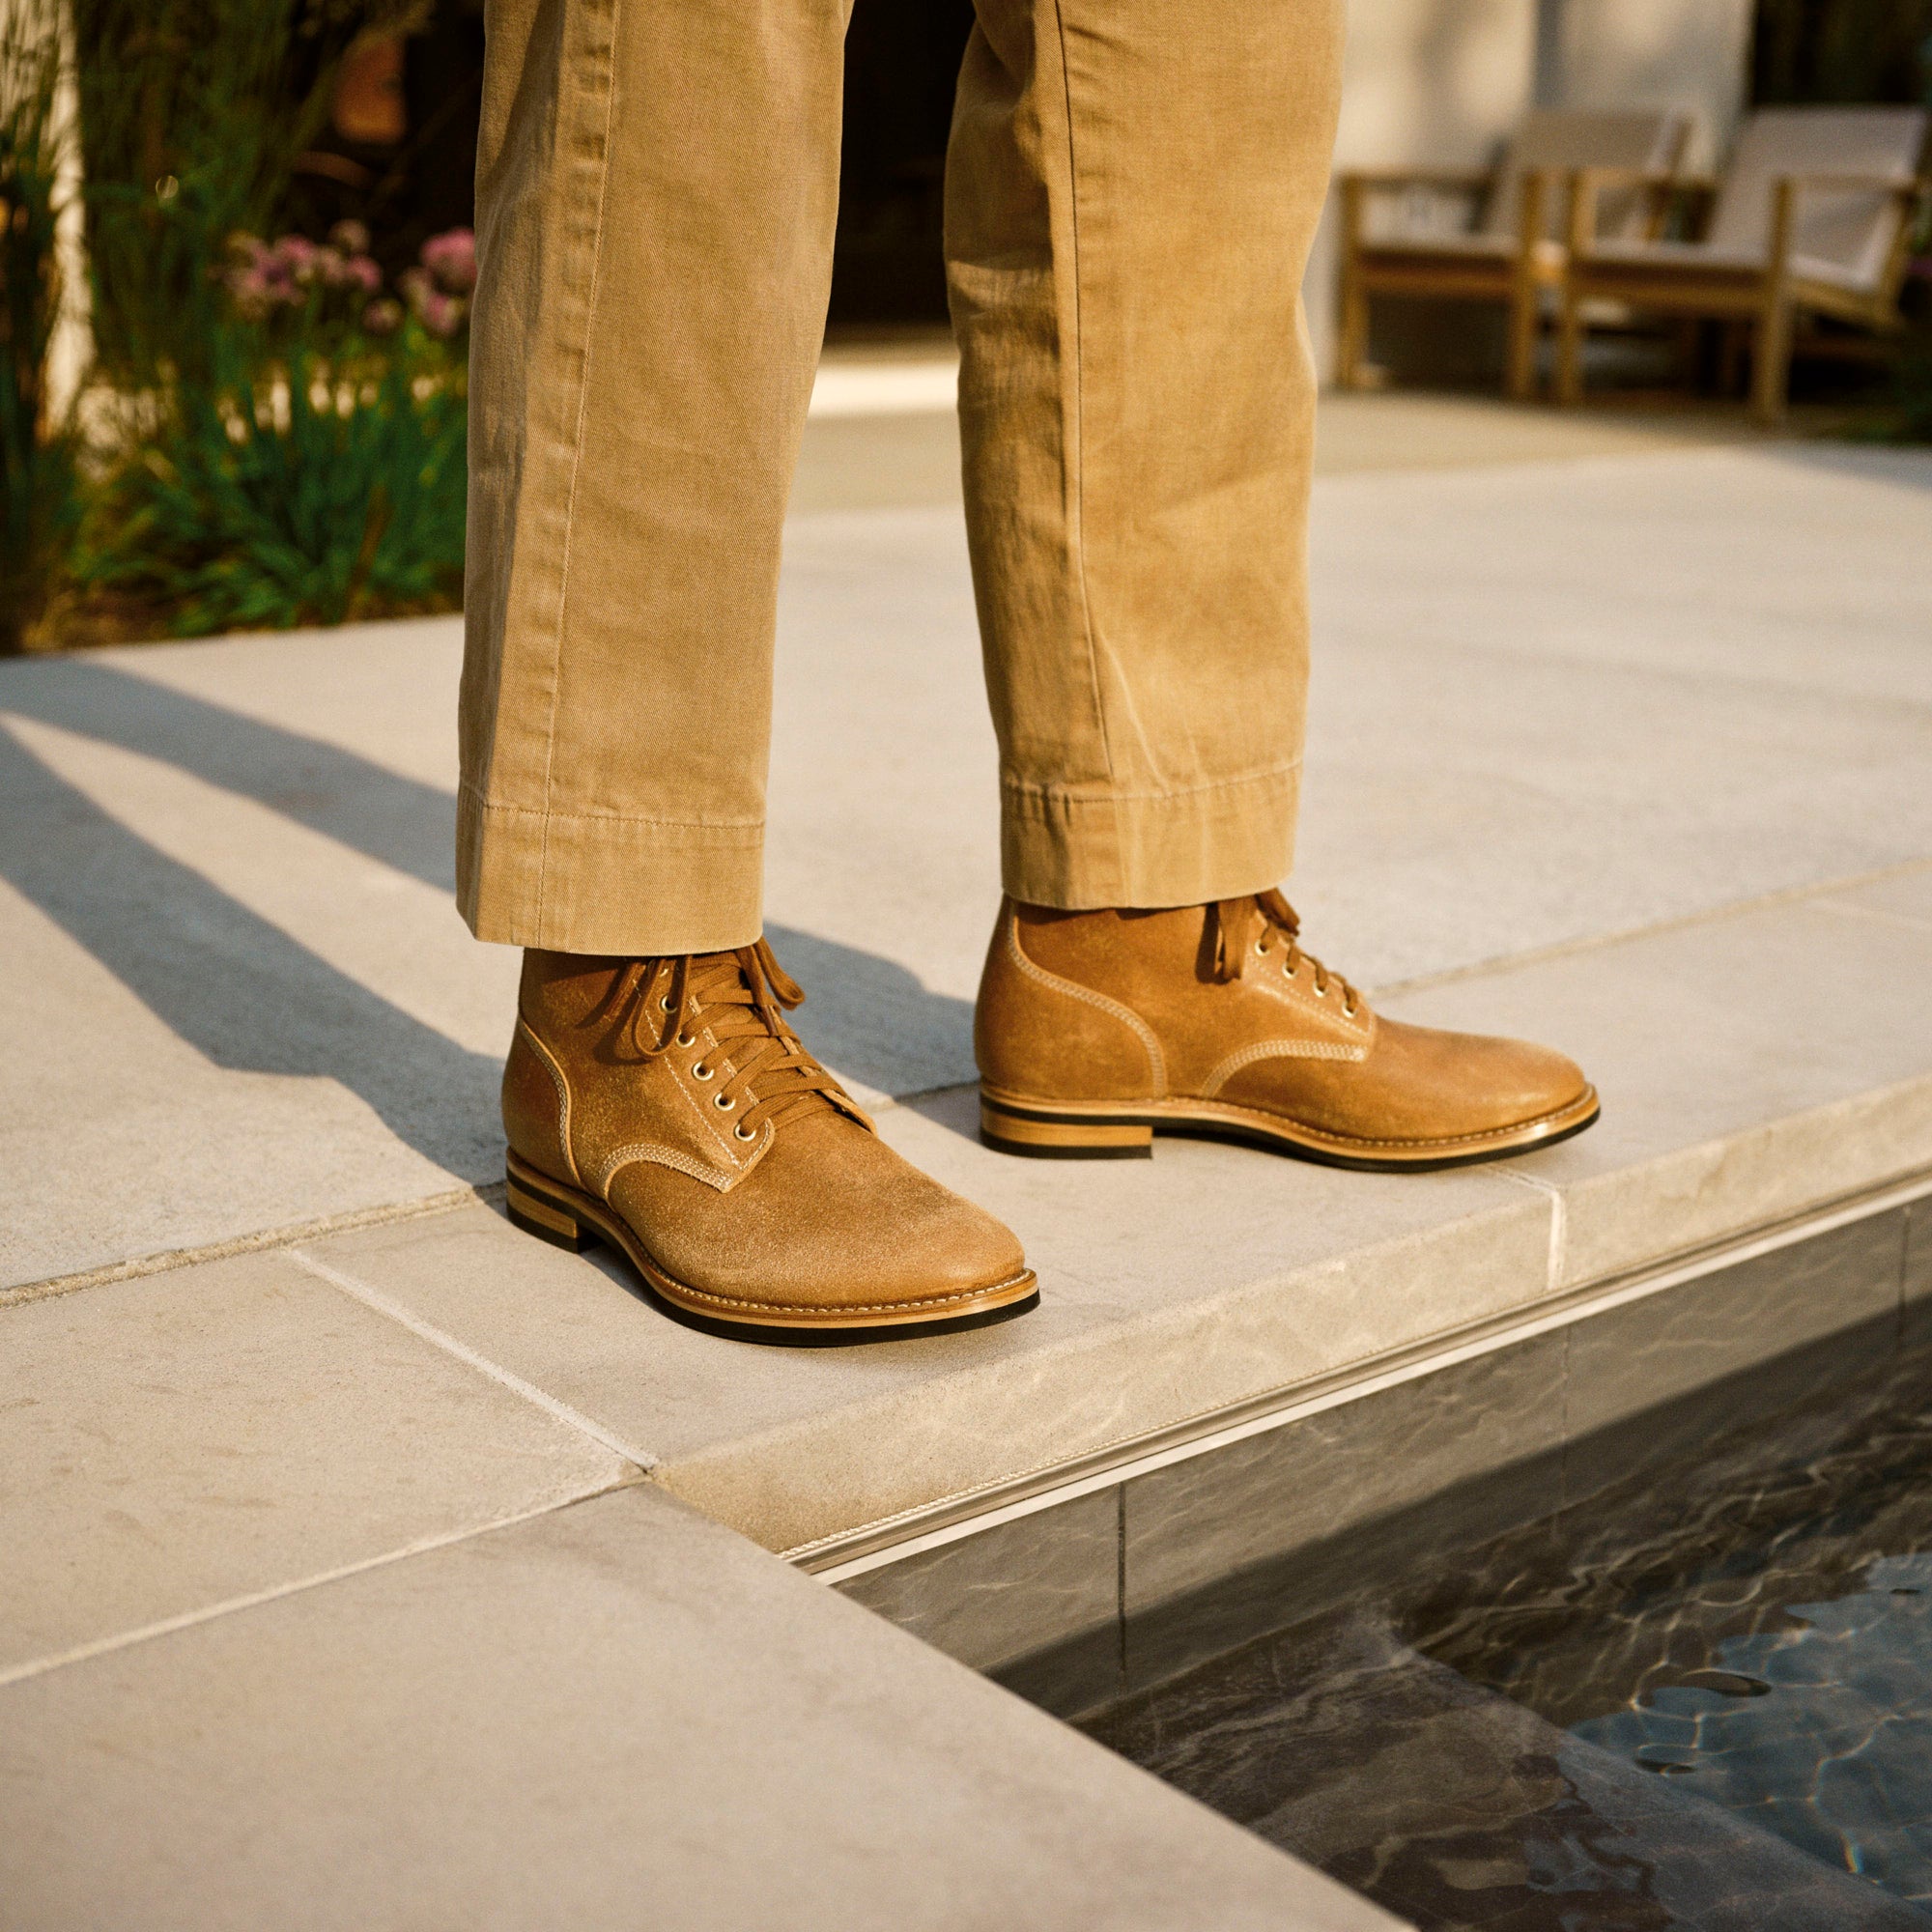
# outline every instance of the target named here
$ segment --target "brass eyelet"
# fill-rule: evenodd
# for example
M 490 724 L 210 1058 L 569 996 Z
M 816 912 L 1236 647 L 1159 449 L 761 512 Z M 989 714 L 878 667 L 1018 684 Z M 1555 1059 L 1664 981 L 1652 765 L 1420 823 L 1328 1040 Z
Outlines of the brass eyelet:
M 723 1111 L 730 1111 L 734 1109 L 737 1103 L 734 1097 L 728 1096 L 723 1092 L 714 1096 L 713 1105 Z
M 705 1067 L 701 1062 L 693 1063 L 691 1070 L 692 1077 L 700 1082 L 709 1082 L 715 1075 L 715 1069 Z
M 751 1141 L 757 1137 L 757 1129 L 748 1129 L 745 1124 L 741 1123 L 733 1129 L 734 1138 L 741 1141 Z
M 1271 952 L 1271 948 L 1264 940 L 1259 939 L 1253 943 L 1253 951 L 1259 956 L 1265 956 Z
M 696 1044 L 695 1037 L 687 1034 L 681 1034 L 676 1037 L 675 1044 L 680 1048 L 687 1050 Z
M 659 1005 L 662 1011 L 668 1013 L 671 1009 L 671 1003 L 668 994 L 660 998 Z

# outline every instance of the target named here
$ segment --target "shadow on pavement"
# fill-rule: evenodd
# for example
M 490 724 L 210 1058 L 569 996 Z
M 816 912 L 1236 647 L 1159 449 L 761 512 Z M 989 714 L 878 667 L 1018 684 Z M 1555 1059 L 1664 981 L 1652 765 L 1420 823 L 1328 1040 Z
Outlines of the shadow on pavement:
M 795 1018 L 808 1046 L 839 1073 L 896 1097 L 977 1080 L 973 1045 L 973 1002 L 929 991 L 911 970 L 895 961 L 793 928 L 768 924 L 767 934 L 777 954 L 807 994 L 807 1006 Z
M 403 1139 L 440 1163 L 479 1143 L 455 1122 L 469 1117 L 495 1135 L 495 1066 L 405 1015 L 114 820 L 0 731 L 0 791 L 10 802 L 0 835 L 0 871 L 119 977 L 175 1030 L 220 1065 L 334 1077 L 362 1095 Z M 394 773 L 352 752 L 173 690 L 109 665 L 70 658 L 8 666 L 0 709 L 176 766 L 210 784 L 249 799 L 440 891 L 453 891 L 454 796 L 449 790 Z M 928 991 L 905 965 L 836 941 L 775 925 L 771 939 L 810 998 L 800 1023 L 811 1047 L 843 1073 L 876 1091 L 905 1095 L 974 1079 L 971 1002 Z
M 442 890 L 453 892 L 454 793 L 404 776 L 331 744 L 257 720 L 108 665 L 74 657 L 10 664 L 0 696 L 0 708 L 173 765 L 215 786 L 244 796 L 378 861 Z
M 219 1067 L 238 1071 L 333 1079 L 362 1098 L 400 1141 L 468 1180 L 495 1179 L 501 1164 L 497 1093 L 500 1062 L 469 1051 L 384 1000 L 122 825 L 0 729 L 0 875 L 112 972 L 169 1027 Z

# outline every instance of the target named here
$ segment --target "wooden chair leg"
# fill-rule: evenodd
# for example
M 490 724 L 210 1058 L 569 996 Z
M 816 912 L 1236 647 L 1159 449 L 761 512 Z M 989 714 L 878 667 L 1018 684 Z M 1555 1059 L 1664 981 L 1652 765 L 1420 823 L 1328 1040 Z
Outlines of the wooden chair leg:
M 1558 333 L 1555 400 L 1560 406 L 1576 406 L 1584 399 L 1581 362 L 1584 329 L 1579 301 L 1567 288 L 1562 297 Z
M 1758 422 L 1774 428 L 1783 421 L 1787 408 L 1792 347 L 1790 304 L 1781 298 L 1768 303 L 1757 324 L 1752 386 L 1752 410 Z
M 1355 390 L 1365 386 L 1364 370 L 1368 345 L 1369 314 L 1368 297 L 1357 276 L 1351 273 L 1345 276 L 1342 292 L 1338 350 L 1338 383 L 1343 389 Z
M 1513 400 L 1525 401 L 1533 398 L 1536 386 L 1536 357 L 1539 316 L 1535 293 L 1519 290 L 1513 296 L 1510 308 L 1506 382 L 1507 393 Z
M 1783 177 L 1775 184 L 1770 256 L 1770 272 L 1764 287 L 1756 335 L 1752 399 L 1753 414 L 1765 426 L 1777 426 L 1784 417 L 1788 397 L 1792 344 L 1792 315 L 1788 292 L 1797 182 Z
M 1509 308 L 1506 381 L 1507 395 L 1518 402 L 1532 399 L 1536 385 L 1536 365 L 1541 318 L 1541 289 L 1537 276 L 1537 256 L 1544 233 L 1547 180 L 1541 170 L 1530 170 L 1521 182 L 1521 204 Z

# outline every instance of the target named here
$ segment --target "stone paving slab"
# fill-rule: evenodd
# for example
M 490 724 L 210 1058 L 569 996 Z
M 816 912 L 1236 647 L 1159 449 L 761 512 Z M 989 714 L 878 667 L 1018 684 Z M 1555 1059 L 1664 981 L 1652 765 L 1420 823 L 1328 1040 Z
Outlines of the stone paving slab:
M 1314 547 L 1319 639 L 1302 854 L 1292 885 L 1318 951 L 1372 988 L 1411 981 L 1932 856 L 1932 659 L 1922 637 L 1932 534 L 1932 457 L 1763 444 L 1451 471 L 1339 475 L 1319 487 Z M 17 1181 L 0 1249 L 0 1285 L 21 1284 L 419 1199 L 498 1177 L 493 1092 L 516 962 L 508 950 L 470 946 L 448 904 L 456 623 L 436 620 L 330 634 L 149 647 L 0 665 L 0 942 L 24 967 L 0 985 L 0 1162 Z M 783 593 L 770 869 L 771 926 L 808 991 L 807 1036 L 871 1096 L 917 1094 L 971 1077 L 970 1003 L 997 893 L 993 763 L 957 511 L 930 509 L 807 516 L 792 526 Z
M 1415 993 L 1390 1004 L 1402 1017 L 1436 1025 L 1489 1025 L 1559 1038 L 1594 1070 L 1604 1096 L 1604 1119 L 1583 1137 L 1510 1164 L 1515 1176 L 1552 1187 L 1563 1205 L 1555 1287 L 1604 1280 L 1683 1251 L 1779 1222 L 1825 1203 L 1932 1166 L 1932 925 L 1862 916 L 1827 895 L 1746 911 Z M 1932 865 L 1886 882 L 1889 890 L 1927 890 Z
M 543 1250 L 484 1208 L 316 1240 L 306 1250 L 591 1416 L 652 1460 L 654 1480 L 772 1548 L 795 1551 L 1105 1455 L 1276 1393 L 1372 1366 L 1932 1167 L 1932 926 L 1864 916 L 1807 896 L 1452 981 L 1392 1003 L 1406 1017 L 1559 1037 L 1601 1077 L 1605 1119 L 1574 1143 L 1496 1168 L 1394 1178 L 1347 1174 L 1226 1146 L 1163 1139 L 1150 1163 L 1017 1161 L 978 1146 L 973 1093 L 958 1089 L 883 1113 L 882 1131 L 910 1157 L 1010 1222 L 1040 1274 L 1044 1302 L 1037 1315 L 963 1337 L 805 1353 L 724 1341 L 679 1327 L 638 1298 L 616 1264 Z
M 137 1632 L 567 1503 L 638 1478 L 637 1465 L 571 1421 L 432 1344 L 280 1254 L 257 1254 L 41 1300 L 0 1314 L 0 1680 Z
M 145 1932 L 335 1932 L 673 1927 L 679 1932 L 1007 1932 L 1021 1925 L 1116 1932 L 1372 1932 L 1396 1920 L 881 1621 L 659 1495 L 635 1489 L 0 1688 L 0 1920 L 13 1932 L 137 1925 Z
M 1042 1307 L 1023 1320 L 955 1337 L 802 1351 L 724 1340 L 684 1328 L 638 1298 L 617 1266 L 548 1251 L 483 1208 L 310 1242 L 303 1250 L 581 1410 L 652 1459 L 654 1480 L 774 1550 L 791 1550 L 1077 1459 L 1450 1327 L 1489 1319 L 1546 1292 L 1549 1248 L 1548 1197 L 1489 1176 L 1364 1177 L 1194 1143 L 1164 1144 L 1153 1162 L 1073 1164 L 1023 1162 L 983 1150 L 964 1132 L 974 1117 L 966 1095 L 949 1095 L 932 1107 L 889 1109 L 881 1131 L 912 1159 L 1010 1220 L 1041 1276 Z

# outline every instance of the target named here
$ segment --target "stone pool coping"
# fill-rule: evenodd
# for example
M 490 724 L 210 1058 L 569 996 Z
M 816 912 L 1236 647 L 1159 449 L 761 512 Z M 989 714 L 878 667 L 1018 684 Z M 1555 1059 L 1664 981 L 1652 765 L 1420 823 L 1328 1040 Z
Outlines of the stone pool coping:
M 1170 1462 L 1238 1430 L 1570 1321 L 1683 1273 L 1720 1268 L 1747 1251 L 1932 1180 L 1932 867 L 1919 867 L 1416 988 L 1382 1003 L 1403 1018 L 1496 1027 L 1563 1041 L 1600 1079 L 1603 1122 L 1569 1145 L 1495 1167 L 1414 1178 L 1341 1174 L 1227 1147 L 1163 1141 L 1152 1163 L 1022 1163 L 974 1143 L 972 1091 L 952 1089 L 883 1111 L 881 1128 L 904 1151 L 1019 1228 L 1043 1282 L 1040 1313 L 976 1335 L 844 1350 L 786 1351 L 721 1342 L 645 1314 L 612 1268 L 542 1249 L 482 1204 L 301 1241 L 291 1258 L 572 1406 L 669 1492 L 772 1550 L 836 1577 L 1048 1492 L 1098 1482 L 1151 1456 Z

